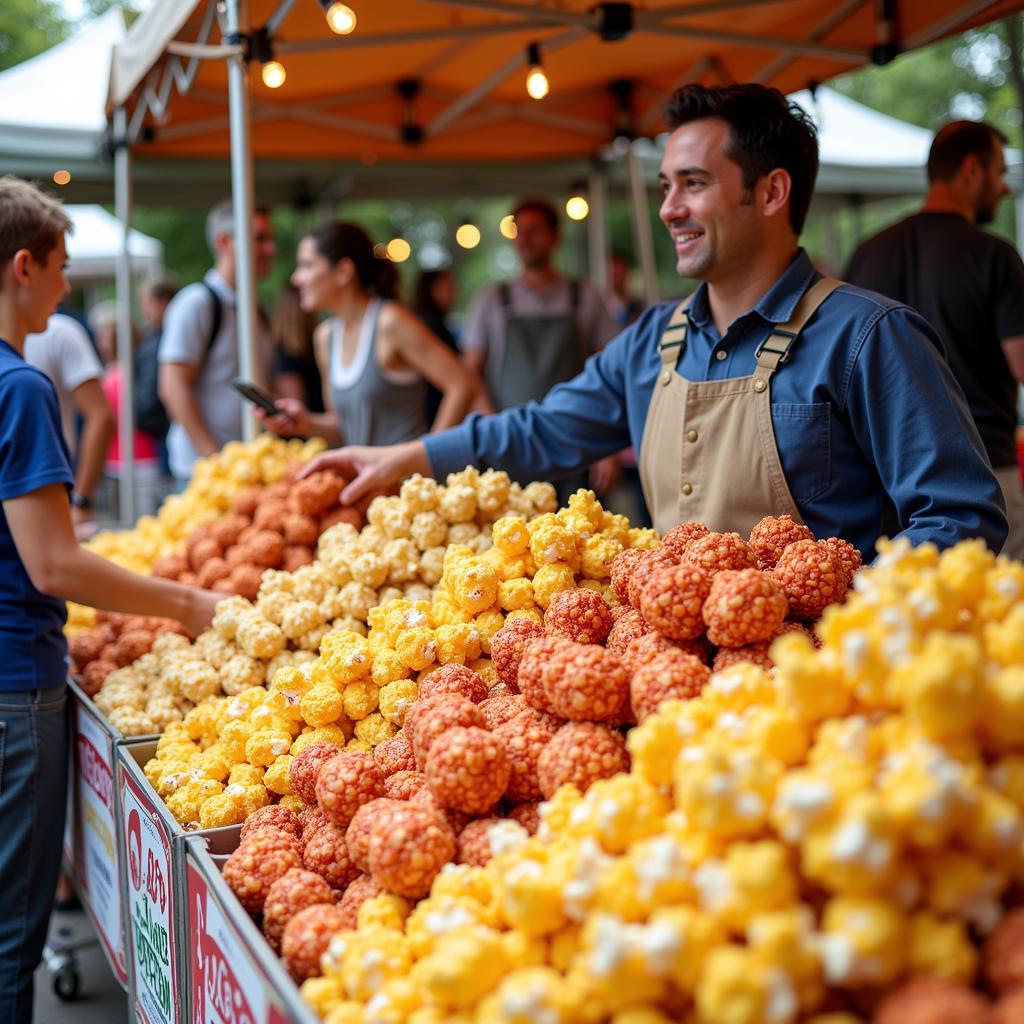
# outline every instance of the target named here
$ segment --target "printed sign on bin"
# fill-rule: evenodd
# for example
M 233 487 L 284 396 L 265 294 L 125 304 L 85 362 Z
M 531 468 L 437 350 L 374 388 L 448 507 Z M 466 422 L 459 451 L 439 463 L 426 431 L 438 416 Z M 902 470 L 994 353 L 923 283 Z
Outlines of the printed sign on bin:
M 124 855 L 128 869 L 128 932 L 134 977 L 137 1010 L 146 1024 L 172 1024 L 177 1018 L 177 986 L 174 968 L 175 954 L 172 926 L 174 909 L 171 882 L 171 841 L 165 826 L 136 782 L 127 773 L 124 777 L 123 809 Z
M 81 851 L 79 866 L 79 880 L 94 916 L 100 937 L 122 984 L 126 983 L 127 975 L 121 928 L 121 901 L 113 790 L 113 749 L 109 738 L 94 717 L 76 702 L 76 771 L 75 775 L 77 826 Z
M 199 873 L 189 861 L 187 868 L 187 890 L 192 966 L 191 972 L 193 1024 L 265 1024 L 272 1019 L 263 981 L 245 952 L 235 930 Z

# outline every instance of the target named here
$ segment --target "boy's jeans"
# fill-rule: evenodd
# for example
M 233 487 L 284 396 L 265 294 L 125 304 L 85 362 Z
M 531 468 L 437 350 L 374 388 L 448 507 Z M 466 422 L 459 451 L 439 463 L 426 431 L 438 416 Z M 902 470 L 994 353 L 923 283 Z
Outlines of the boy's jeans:
M 66 803 L 68 748 L 67 686 L 46 689 L 0 693 L 0 1024 L 30 1024 L 32 1019 L 34 971 L 40 961 L 61 862 Z

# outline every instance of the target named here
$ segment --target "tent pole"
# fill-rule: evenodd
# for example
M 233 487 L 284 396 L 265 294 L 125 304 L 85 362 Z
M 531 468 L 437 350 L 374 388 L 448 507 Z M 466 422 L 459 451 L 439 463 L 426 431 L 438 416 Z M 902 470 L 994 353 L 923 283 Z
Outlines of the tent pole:
M 253 176 L 251 146 L 251 119 L 248 69 L 242 54 L 228 56 L 229 115 L 230 120 L 231 170 L 235 251 L 237 338 L 240 376 L 245 380 L 265 384 L 257 358 L 256 337 L 257 310 L 252 226 L 253 208 Z M 231 36 L 248 31 L 248 13 L 246 0 L 226 0 L 225 34 Z M 256 424 L 248 403 L 243 403 L 243 440 L 250 441 L 256 436 Z
M 640 162 L 631 142 L 626 151 L 626 158 L 635 244 L 643 276 L 645 305 L 650 306 L 659 301 L 653 238 L 647 206 L 647 196 Z
M 131 277 L 129 238 L 132 209 L 131 155 L 127 137 L 127 115 L 124 106 L 118 106 L 114 112 L 114 131 L 116 142 L 114 165 L 116 215 L 121 225 L 121 238 L 116 263 L 117 330 L 117 359 L 121 374 L 118 416 L 118 424 L 121 472 L 119 492 L 119 517 L 122 525 L 129 526 L 135 521 L 135 483 L 133 347 Z
M 603 165 L 595 165 L 589 177 L 588 187 L 590 206 L 590 214 L 588 220 L 589 263 L 590 279 L 595 288 L 603 295 L 607 288 L 608 231 L 607 214 L 607 173 Z
M 1014 195 L 1016 246 L 1019 252 L 1024 252 L 1024 192 L 1019 192 Z

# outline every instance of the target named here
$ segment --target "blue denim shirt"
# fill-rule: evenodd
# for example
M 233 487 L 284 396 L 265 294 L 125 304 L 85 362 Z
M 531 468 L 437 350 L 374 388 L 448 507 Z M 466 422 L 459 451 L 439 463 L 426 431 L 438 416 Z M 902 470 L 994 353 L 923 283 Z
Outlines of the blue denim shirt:
M 801 516 L 816 536 L 843 536 L 870 558 L 879 535 L 904 535 L 915 545 L 929 540 L 944 548 L 968 537 L 981 537 L 998 552 L 1008 532 L 1003 500 L 961 390 L 939 354 L 941 347 L 931 327 L 912 309 L 873 293 L 845 284 L 824 301 L 771 381 L 772 423 L 784 473 Z M 501 467 L 519 479 L 563 476 L 633 443 L 640 453 L 648 407 L 660 366 L 657 346 L 676 302 L 655 305 L 588 362 L 576 378 L 552 389 L 544 399 L 489 417 L 471 416 L 459 427 L 424 439 L 435 476 L 470 465 Z M 688 342 L 676 368 L 685 379 L 703 381 L 750 375 L 756 366 L 755 350 L 774 324 L 787 322 L 805 289 L 820 276 L 801 249 L 789 267 L 751 311 L 741 316 L 720 336 L 711 317 L 705 284 L 698 287 L 691 305 Z

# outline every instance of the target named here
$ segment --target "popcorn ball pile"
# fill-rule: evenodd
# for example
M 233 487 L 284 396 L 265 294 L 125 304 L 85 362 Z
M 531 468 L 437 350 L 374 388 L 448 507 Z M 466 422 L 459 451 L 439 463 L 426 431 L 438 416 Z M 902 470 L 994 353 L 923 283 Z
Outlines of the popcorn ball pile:
M 264 433 L 250 443 L 230 442 L 217 454 L 198 460 L 190 483 L 183 494 L 168 496 L 155 516 L 141 516 L 132 529 L 123 531 L 101 531 L 84 546 L 118 564 L 145 576 L 162 556 L 179 548 L 196 528 L 228 514 L 235 496 L 244 488 L 272 485 L 282 480 L 292 465 L 308 461 L 324 448 L 324 442 L 318 438 L 305 442 L 295 439 L 286 441 Z M 96 610 L 69 603 L 66 631 L 69 636 L 96 623 Z
M 131 709 L 130 734 L 160 731 L 186 713 L 187 746 L 178 746 L 170 759 L 158 748 L 152 771 L 169 759 L 175 765 L 162 794 L 181 824 L 192 827 L 236 823 L 245 819 L 247 803 L 225 797 L 226 774 L 240 761 L 260 770 L 273 767 L 262 747 L 253 752 L 232 739 L 243 727 L 241 717 L 260 734 L 264 715 L 287 718 L 289 744 L 326 741 L 364 753 L 395 736 L 424 676 L 439 665 L 468 666 L 482 696 L 496 680 L 486 656 L 490 637 L 505 621 L 496 604 L 475 615 L 461 608 L 446 589 L 432 595 L 424 583 L 409 583 L 404 595 L 374 609 L 379 593 L 344 575 L 377 557 L 365 546 L 391 515 L 436 502 L 445 515 L 464 516 L 470 507 L 482 516 L 506 510 L 511 504 L 531 512 L 555 500 L 550 485 L 532 484 L 523 490 L 509 483 L 506 474 L 466 472 L 450 476 L 446 488 L 417 476 L 405 481 L 400 498 L 376 498 L 369 508 L 370 523 L 360 534 L 350 523 L 338 522 L 320 536 L 317 561 L 291 572 L 264 570 L 255 604 L 235 595 L 220 604 L 212 628 L 193 643 L 160 644 L 149 658 L 115 672 L 113 695 L 104 701 L 104 711 L 120 705 Z M 169 798 L 183 782 L 181 763 L 209 777 L 172 803 Z M 530 528 L 519 512 L 494 524 L 497 536 Z M 155 696 L 166 710 L 156 728 L 144 712 Z M 566 541 L 582 551 L 592 539 L 583 531 L 565 533 Z M 271 773 L 270 791 L 280 797 L 293 795 L 277 781 L 281 766 Z M 475 556 L 461 549 L 465 559 L 480 559 L 487 566 L 500 562 L 498 552 Z M 595 521 L 605 515 L 590 492 L 583 492 Z M 628 521 L 609 516 L 609 523 L 629 541 Z M 614 555 L 620 546 L 603 533 L 598 538 Z M 225 768 L 218 757 L 226 746 L 229 751 Z M 298 754 L 286 744 L 279 756 Z M 280 747 L 286 739 L 279 729 L 275 742 Z M 209 763 L 217 765 L 220 774 L 209 774 Z M 480 545 L 491 538 L 478 534 Z
M 627 736 L 631 767 L 581 789 L 564 783 L 540 805 L 537 835 L 497 812 L 460 824 L 438 798 L 466 790 L 490 796 L 481 780 L 505 773 L 478 733 L 495 737 L 519 720 L 513 715 L 492 729 L 456 724 L 435 739 L 426 759 L 426 787 L 368 817 L 370 868 L 404 862 L 411 885 L 402 898 L 360 885 L 354 922 L 332 935 L 292 918 L 302 941 L 321 951 L 315 977 L 306 960 L 292 969 L 310 1006 L 331 1023 L 411 1022 L 686 1022 L 694 1024 L 996 1024 L 1020 1021 L 1024 1003 L 1024 909 L 1014 909 L 1024 877 L 1024 565 L 990 555 L 980 542 L 965 542 L 941 555 L 929 545 L 883 544 L 876 565 L 859 573 L 847 602 L 830 606 L 816 626 L 821 648 L 802 630 L 790 630 L 771 645 L 772 671 L 749 661 L 713 673 L 695 697 L 665 701 Z M 782 579 L 813 607 L 832 586 L 800 536 L 773 552 L 767 539 L 754 553 L 783 563 Z M 427 897 L 414 904 L 428 867 L 450 848 L 463 861 L 436 874 Z M 751 570 L 735 567 L 738 544 L 710 541 L 700 551 L 722 551 L 731 564 L 711 577 Z M 522 708 L 522 724 L 542 736 L 546 712 Z M 539 672 L 541 693 L 549 687 L 526 647 L 518 672 Z M 446 747 L 466 746 L 455 777 Z M 598 746 L 593 732 L 572 741 L 581 753 Z M 572 722 L 555 730 L 591 728 L 597 724 Z
M 806 527 L 784 516 L 765 518 L 754 527 L 746 541 L 735 533 L 715 533 L 698 523 L 684 523 L 670 530 L 655 549 L 640 555 L 624 552 L 612 567 L 612 584 L 620 601 L 634 609 L 619 616 L 606 642 L 631 665 L 633 661 L 647 661 L 674 645 L 719 670 L 745 660 L 771 669 L 770 644 L 783 632 L 810 631 L 827 606 L 843 600 L 861 563 L 860 552 L 838 537 L 817 542 Z M 657 685 L 652 695 L 638 700 L 646 709 L 656 707 Z M 630 646 L 652 632 L 662 639 L 648 639 L 642 648 Z M 643 690 L 650 684 L 643 679 L 633 688 Z M 688 696 L 685 683 L 677 696 Z
M 172 620 L 104 612 L 96 612 L 96 625 L 69 637 L 69 653 L 72 660 L 72 671 L 81 677 L 81 686 L 88 696 L 93 696 L 99 691 L 108 675 L 117 669 L 131 664 L 150 652 L 157 637 L 165 633 L 187 634 L 181 625 Z
M 347 481 L 333 472 L 316 472 L 301 480 L 286 479 L 266 487 L 245 487 L 234 498 L 230 515 L 196 528 L 188 538 L 183 552 L 163 555 L 153 565 L 151 574 L 229 594 L 236 594 L 256 601 L 264 569 L 280 569 L 291 572 L 313 562 L 317 543 L 322 532 L 337 523 L 347 523 L 358 530 L 363 524 L 363 517 L 357 508 L 339 506 L 340 494 Z

